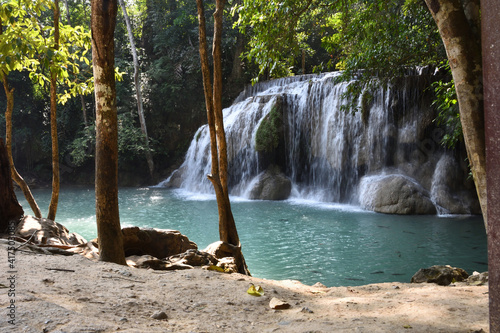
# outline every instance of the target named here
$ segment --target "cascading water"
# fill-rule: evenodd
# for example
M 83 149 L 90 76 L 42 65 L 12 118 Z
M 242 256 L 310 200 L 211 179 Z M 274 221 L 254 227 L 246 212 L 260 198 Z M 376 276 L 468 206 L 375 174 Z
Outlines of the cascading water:
M 438 142 L 443 132 L 434 126 L 435 112 L 430 106 L 431 101 L 423 91 L 421 81 L 430 78 L 417 75 L 401 79 L 398 85 L 388 86 L 364 91 L 356 103 L 358 112 L 343 110 L 342 105 L 350 82 L 336 83 L 337 72 L 318 75 L 309 75 L 270 81 L 245 89 L 232 106 L 224 110 L 224 120 L 228 146 L 229 176 L 230 191 L 232 195 L 267 199 L 250 194 L 266 170 L 272 170 L 271 175 L 280 175 L 290 180 L 293 185 L 291 196 L 321 201 L 360 204 L 366 203 L 369 197 L 377 195 L 370 186 L 359 186 L 361 179 L 383 175 L 397 175 L 418 185 L 426 196 L 444 213 L 453 212 L 438 197 L 446 196 L 447 191 L 457 191 L 449 187 L 451 183 L 466 184 L 466 170 L 457 162 L 461 157 L 459 151 L 445 151 Z M 168 179 L 158 185 L 180 187 L 192 192 L 213 193 L 213 187 L 205 176 L 211 172 L 210 143 L 207 125 L 198 130 L 192 141 L 184 162 Z M 264 151 L 256 146 L 260 129 L 265 123 L 266 127 L 268 146 Z M 442 168 L 457 169 L 452 180 L 443 176 Z M 464 193 L 470 193 L 470 185 L 464 185 L 459 188 Z M 461 200 L 459 205 L 475 206 L 470 200 Z M 391 192 L 407 192 L 405 185 Z M 279 122 L 272 121 L 273 112 L 278 115 Z M 469 206 L 464 212 L 473 212 Z

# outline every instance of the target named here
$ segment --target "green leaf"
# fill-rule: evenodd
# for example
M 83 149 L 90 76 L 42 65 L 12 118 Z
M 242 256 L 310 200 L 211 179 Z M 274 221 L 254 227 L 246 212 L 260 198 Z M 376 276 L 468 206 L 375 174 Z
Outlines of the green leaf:
M 263 295 L 264 293 L 264 291 L 262 287 L 261 286 L 257 286 L 257 287 L 253 284 L 252 283 L 247 291 L 248 294 L 250 295 L 259 297 Z

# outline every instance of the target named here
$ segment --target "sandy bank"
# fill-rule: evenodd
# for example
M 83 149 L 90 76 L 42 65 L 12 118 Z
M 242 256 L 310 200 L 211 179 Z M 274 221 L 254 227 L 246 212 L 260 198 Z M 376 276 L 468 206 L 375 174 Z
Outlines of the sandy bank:
M 463 284 L 445 287 L 432 284 L 411 284 L 393 283 L 375 284 L 357 287 L 342 287 L 326 288 L 306 286 L 296 281 L 271 281 L 235 274 L 227 274 L 199 269 L 176 271 L 152 271 L 93 261 L 78 255 L 70 256 L 37 254 L 29 250 L 16 251 L 13 272 L 9 273 L 8 251 L 5 242 L 0 244 L 2 256 L 0 289 L 1 332 L 219 332 L 483 332 L 488 332 L 488 286 L 467 286 Z M 292 305 L 288 310 L 274 310 L 268 306 L 273 296 Z M 260 297 L 251 296 L 246 292 L 251 283 L 262 286 L 265 293 Z M 153 315 L 161 316 L 163 311 L 167 319 L 153 319 Z M 14 314 L 14 324 L 9 323 L 9 314 Z M 15 310 L 7 308 L 15 303 Z M 14 287 L 15 295 L 9 292 Z

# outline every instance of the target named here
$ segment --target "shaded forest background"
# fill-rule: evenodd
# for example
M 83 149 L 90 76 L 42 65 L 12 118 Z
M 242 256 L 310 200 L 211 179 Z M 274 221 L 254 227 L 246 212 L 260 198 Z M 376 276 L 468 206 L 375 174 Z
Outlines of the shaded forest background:
M 229 106 L 243 88 L 253 80 L 339 69 L 343 69 L 351 76 L 350 69 L 375 68 L 373 73 L 387 71 L 388 76 L 397 76 L 395 69 L 418 65 L 446 66 L 446 56 L 431 15 L 423 2 L 403 0 L 388 5 L 381 1 L 354 13 L 350 23 L 354 29 L 346 29 L 338 15 L 342 12 L 326 1 L 292 2 L 297 4 L 288 20 L 274 30 L 269 27 L 273 24 L 272 15 L 266 18 L 267 24 L 255 24 L 251 20 L 260 15 L 257 1 L 254 8 L 244 7 L 242 2 L 234 1 L 225 7 L 222 46 L 223 86 L 223 107 Z M 119 127 L 119 182 L 121 186 L 132 186 L 154 184 L 168 176 L 181 162 L 196 129 L 207 121 L 198 48 L 198 27 L 196 2 L 172 0 L 139 0 L 127 2 L 140 62 L 145 116 L 156 170 L 154 176 L 150 177 L 144 153 L 145 147 L 139 123 L 133 78 L 134 68 L 123 13 L 119 9 L 115 37 L 115 62 L 119 72 L 123 73 L 121 81 L 117 82 L 117 96 Z M 10 85 L 15 89 L 13 155 L 18 170 L 31 185 L 50 186 L 51 173 L 50 101 L 48 87 L 35 84 L 25 72 L 10 72 L 9 77 Z M 63 184 L 94 184 L 95 115 L 94 96 L 90 94 L 70 99 L 66 104 L 58 106 L 58 126 L 61 178 Z M 62 11 L 61 22 L 90 27 L 90 7 L 86 0 L 66 0 L 70 12 Z M 444 111 L 449 110 L 443 125 L 448 126 L 458 112 L 452 105 L 453 96 L 447 96 L 450 78 L 446 79 L 436 88 Z M 208 36 L 212 36 L 214 1 L 206 1 Z M 0 112 L 0 132 L 5 133 L 4 115 Z M 5 95 L 0 93 L 0 109 L 5 109 Z M 44 14 L 49 22 L 52 14 L 48 11 Z M 446 133 L 454 133 L 454 124 Z M 377 25 L 385 25 L 384 30 L 378 30 Z M 397 46 L 407 43 L 404 50 Z M 240 16 L 243 7 L 247 13 Z M 353 40 L 364 40 L 356 44 Z

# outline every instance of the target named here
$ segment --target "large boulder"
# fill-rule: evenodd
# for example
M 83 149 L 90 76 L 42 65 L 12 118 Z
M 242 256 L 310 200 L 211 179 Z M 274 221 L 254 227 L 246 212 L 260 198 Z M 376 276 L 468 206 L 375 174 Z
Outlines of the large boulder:
M 258 175 L 256 177 L 253 181 L 253 185 L 249 193 L 249 199 L 262 200 L 286 200 L 290 195 L 292 187 L 291 180 L 280 171 L 278 167 L 270 167 L 270 168 Z
M 409 177 L 398 174 L 375 176 L 366 176 L 361 179 L 359 187 L 360 193 L 360 205 L 365 209 L 372 210 L 379 213 L 398 214 L 436 214 L 436 208 L 431 200 L 427 191 L 415 181 Z
M 175 230 L 161 229 L 130 227 L 126 227 L 122 229 L 125 256 L 140 255 L 149 255 L 161 259 L 184 252 L 190 249 L 197 249 L 197 245 L 188 239 L 188 237 Z
M 460 268 L 452 267 L 448 265 L 436 265 L 428 268 L 421 269 L 414 274 L 411 280 L 411 283 L 435 283 L 439 285 L 447 286 L 453 282 L 457 282 L 464 281 L 469 277 L 468 273 L 464 270 Z
M 87 242 L 83 237 L 78 234 L 69 232 L 67 228 L 60 224 L 51 220 L 43 218 L 38 218 L 31 216 L 24 216 L 18 225 L 15 231 L 15 235 L 21 238 L 28 239 L 35 244 L 54 245 L 77 245 L 86 244 Z
M 161 182 L 158 186 L 169 188 L 180 188 L 184 179 L 183 178 L 183 174 L 186 168 L 182 165 L 181 167 L 172 172 L 172 174 L 165 180 Z
M 453 157 L 444 154 L 437 163 L 432 179 L 431 193 L 433 198 L 442 211 L 442 213 L 455 214 L 481 214 L 480 207 L 476 192 L 474 191 L 464 189 L 465 185 L 458 180 L 465 178 L 461 176 L 461 169 Z

